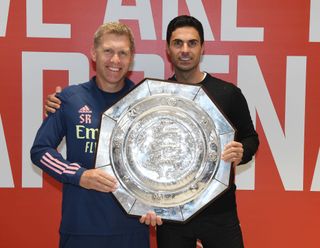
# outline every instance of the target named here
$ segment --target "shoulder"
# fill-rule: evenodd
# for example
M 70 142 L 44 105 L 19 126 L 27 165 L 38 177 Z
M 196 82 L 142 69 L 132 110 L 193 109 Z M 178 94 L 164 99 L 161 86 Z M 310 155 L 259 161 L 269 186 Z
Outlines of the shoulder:
M 63 101 L 67 101 L 67 100 L 72 98 L 77 95 L 86 93 L 87 92 L 92 88 L 92 84 L 90 80 L 89 82 L 82 83 L 73 85 L 71 85 L 63 89 L 61 93 L 57 94 L 58 98 L 59 98 Z
M 207 90 L 216 92 L 216 93 L 220 92 L 224 94 L 236 94 L 241 93 L 241 90 L 234 84 L 218 78 L 214 77 L 209 74 L 208 73 L 205 79 L 202 83 L 202 84 Z
M 131 80 L 129 78 L 125 78 L 125 87 L 127 87 L 129 89 L 133 88 L 135 85 L 135 83 Z

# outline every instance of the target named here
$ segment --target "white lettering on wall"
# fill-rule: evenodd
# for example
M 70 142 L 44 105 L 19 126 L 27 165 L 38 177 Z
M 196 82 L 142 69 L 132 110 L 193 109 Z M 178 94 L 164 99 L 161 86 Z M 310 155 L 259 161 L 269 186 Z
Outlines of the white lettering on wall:
M 203 4 L 201 0 L 186 0 L 186 1 L 190 14 L 191 15 L 195 17 L 202 23 L 204 31 L 204 36 L 205 40 L 212 41 L 214 41 L 214 36 L 204 8 Z
M 312 42 L 320 42 L 320 4 L 320 0 L 311 0 L 310 5 L 310 18 L 309 23 L 310 21 L 309 30 L 309 41 Z
M 47 24 L 43 23 L 43 4 L 42 0 L 27 0 L 26 3 L 26 10 L 27 22 L 26 20 L 27 28 L 27 37 L 37 37 L 58 38 L 70 38 L 71 36 L 71 25 L 69 24 Z
M 104 20 L 104 22 L 113 21 L 117 21 L 121 19 L 128 20 L 138 20 L 140 29 L 141 39 L 144 40 L 156 40 L 156 36 L 152 11 L 150 1 L 146 0 L 142 0 L 136 1 L 136 6 L 126 6 L 122 5 L 122 0 L 109 0 L 107 2 Z
M 3 0 L 1 1 L 0 2 L 0 37 L 4 37 L 6 36 L 6 32 L 8 20 L 9 12 L 10 0 Z
M 133 66 L 132 71 L 144 71 L 144 77 L 149 77 L 163 79 L 165 75 L 164 69 L 165 67 L 164 62 L 161 56 L 154 54 L 136 54 Z M 200 66 L 201 70 L 205 71 L 209 73 L 229 73 L 229 55 L 203 55 Z
M 158 55 L 154 54 L 136 54 L 134 60 L 132 71 L 144 71 L 144 77 L 148 77 L 164 79 L 164 63 L 162 57 Z
M 166 30 L 169 23 L 172 19 L 178 15 L 178 0 L 163 0 L 162 3 L 162 14 L 163 12 L 162 21 L 162 39 L 165 40 L 166 40 Z
M 235 180 L 236 180 L 237 189 L 242 190 L 254 190 L 255 188 L 255 158 L 254 156 L 252 160 L 245 164 L 241 164 L 241 165 L 236 167 L 236 176 Z
M 121 19 L 126 20 L 138 20 L 141 34 L 141 39 L 146 40 L 156 40 L 156 35 L 151 5 L 149 1 L 145 0 L 137 1 L 135 6 L 128 6 L 122 5 L 122 0 L 108 0 L 106 7 L 104 21 L 117 21 Z M 237 0 L 222 0 L 221 21 L 221 41 L 263 41 L 264 37 L 264 28 L 244 27 L 237 27 Z M 205 40 L 214 41 L 214 37 L 205 9 L 201 0 L 186 0 L 186 1 L 190 14 L 200 20 L 205 31 L 204 36 Z M 162 3 L 163 14 L 162 23 L 162 39 L 166 40 L 166 32 L 167 26 L 172 19 L 178 15 L 179 4 L 179 0 L 163 0 Z
M 0 188 L 13 188 L 14 186 L 13 178 L 10 163 L 9 156 L 6 144 L 5 134 L 4 133 L 4 129 L 2 123 L 1 114 L 0 116 L 0 152 L 1 156 L 0 169 Z
M 271 150 L 285 190 L 303 190 L 304 149 L 305 112 L 306 75 L 306 57 L 302 56 L 291 56 L 287 58 L 286 81 L 285 112 L 285 127 L 283 132 L 271 99 L 258 63 L 255 56 L 239 56 L 238 65 L 238 84 L 246 97 L 248 102 L 252 118 L 255 124 L 255 108 L 258 113 Z M 251 173 L 251 184 L 255 183 Z
M 229 73 L 229 56 L 227 55 L 203 55 L 201 61 L 200 66 L 201 70 L 210 73 Z
M 87 57 L 80 53 L 73 53 L 27 52 L 23 52 L 22 55 L 22 132 L 22 187 L 42 187 L 42 173 L 37 167 L 33 166 L 30 157 L 30 150 L 37 131 L 42 122 L 43 104 L 43 70 L 64 70 L 69 71 L 69 82 L 77 83 L 86 82 L 89 78 L 89 62 Z
M 202 23 L 204 30 L 205 30 L 204 35 L 205 40 L 211 41 L 215 41 L 214 36 L 204 8 L 203 4 L 201 0 L 186 0 L 186 3 L 188 7 L 190 14 L 191 15 L 195 17 Z M 163 8 L 162 6 L 163 11 L 162 28 L 162 39 L 165 40 L 166 38 L 166 30 L 168 25 L 170 21 L 178 15 L 178 0 L 163 0 L 162 2 Z
M 317 159 L 315 168 L 313 178 L 311 187 L 311 191 L 320 191 L 320 150 L 319 148 Z
M 264 41 L 264 28 L 242 27 L 237 27 L 237 0 L 222 0 L 221 3 L 222 4 L 221 11 L 221 41 Z

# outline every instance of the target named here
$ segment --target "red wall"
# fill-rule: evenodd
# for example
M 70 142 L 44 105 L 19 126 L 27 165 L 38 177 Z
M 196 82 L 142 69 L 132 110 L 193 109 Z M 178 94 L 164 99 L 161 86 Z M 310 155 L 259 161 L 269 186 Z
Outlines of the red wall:
M 57 247 L 61 197 L 60 185 L 47 176 L 35 173 L 26 152 L 30 149 L 30 140 L 43 118 L 42 101 L 58 85 L 65 86 L 76 78 L 83 78 L 94 73 L 90 67 L 89 52 L 93 31 L 105 20 L 120 19 L 130 25 L 134 32 L 137 45 L 136 63 L 130 77 L 137 82 L 146 76 L 169 77 L 172 72 L 165 53 L 165 42 L 162 37 L 167 21 L 178 14 L 190 14 L 200 18 L 203 23 L 207 21 L 206 33 L 213 35 L 206 37 L 205 55 L 209 59 L 203 62 L 203 68 L 218 77 L 238 84 L 247 98 L 255 124 L 262 142 L 254 163 L 238 172 L 238 206 L 245 242 L 247 248 L 318 247 L 320 242 L 319 228 L 320 184 L 319 128 L 320 86 L 320 4 L 319 0 L 282 1 L 268 0 L 210 0 L 179 1 L 175 0 L 151 1 L 118 0 L 100 1 L 72 0 L 67 1 L 55 0 L 43 1 L 39 0 L 15 1 L 6 0 L 0 2 L 0 166 L 0 247 Z M 71 57 L 70 64 L 59 55 Z M 154 248 L 154 231 L 152 231 L 152 240 Z M 77 54 L 81 60 L 72 59 Z M 56 68 L 61 63 L 63 68 Z

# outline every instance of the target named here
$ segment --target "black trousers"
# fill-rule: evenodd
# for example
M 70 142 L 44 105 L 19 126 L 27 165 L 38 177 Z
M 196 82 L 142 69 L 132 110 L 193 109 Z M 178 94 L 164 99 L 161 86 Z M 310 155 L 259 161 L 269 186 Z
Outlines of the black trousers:
M 161 226 L 157 226 L 157 236 L 158 248 L 195 248 L 197 239 L 200 239 L 204 248 L 244 248 L 243 239 L 238 217 L 236 210 L 231 212 L 211 215 L 199 215 L 194 217 L 191 221 L 184 224 L 176 223 L 165 223 Z
M 144 231 L 145 232 L 138 232 L 130 234 L 124 235 L 98 236 L 100 235 L 93 236 L 95 235 L 78 235 L 64 234 L 60 234 L 60 241 L 59 248 L 130 248 L 150 248 L 149 233 Z

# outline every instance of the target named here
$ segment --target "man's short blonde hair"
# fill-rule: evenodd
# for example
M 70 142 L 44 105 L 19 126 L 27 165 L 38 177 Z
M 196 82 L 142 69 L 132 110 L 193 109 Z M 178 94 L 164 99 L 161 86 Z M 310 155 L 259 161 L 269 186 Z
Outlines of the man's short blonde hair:
M 101 39 L 104 35 L 109 33 L 110 34 L 124 35 L 128 37 L 130 44 L 130 48 L 131 52 L 134 52 L 135 48 L 134 37 L 132 32 L 130 28 L 126 25 L 122 23 L 118 22 L 109 22 L 101 25 L 97 30 L 94 35 L 94 47 L 97 48 L 100 44 Z

